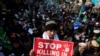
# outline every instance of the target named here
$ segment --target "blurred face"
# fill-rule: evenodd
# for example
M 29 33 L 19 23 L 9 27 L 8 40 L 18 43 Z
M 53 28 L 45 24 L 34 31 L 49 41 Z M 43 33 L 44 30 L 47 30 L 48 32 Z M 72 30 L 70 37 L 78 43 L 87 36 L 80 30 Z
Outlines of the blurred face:
M 63 26 L 60 26 L 60 29 L 63 30 Z
M 56 34 L 56 30 L 47 30 L 46 32 L 48 35 L 50 39 L 54 39 L 54 35 Z
M 80 46 L 79 49 L 80 52 L 82 52 L 86 49 L 85 48 L 84 46 Z
M 66 34 L 63 39 L 63 41 L 67 41 L 68 36 Z

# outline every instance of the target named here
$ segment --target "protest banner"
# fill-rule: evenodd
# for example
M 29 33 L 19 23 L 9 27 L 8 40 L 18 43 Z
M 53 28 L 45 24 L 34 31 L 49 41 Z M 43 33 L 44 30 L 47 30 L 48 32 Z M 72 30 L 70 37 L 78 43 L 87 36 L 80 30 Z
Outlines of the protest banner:
M 72 56 L 73 50 L 73 42 L 62 41 L 56 40 L 50 40 L 38 38 L 35 38 L 34 41 L 34 48 L 33 46 L 34 52 L 34 56 Z

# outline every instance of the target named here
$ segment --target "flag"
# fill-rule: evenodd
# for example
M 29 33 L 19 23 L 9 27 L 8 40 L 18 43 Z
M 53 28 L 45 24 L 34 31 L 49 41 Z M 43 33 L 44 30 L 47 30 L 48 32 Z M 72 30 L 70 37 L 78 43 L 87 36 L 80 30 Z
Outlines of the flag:
M 85 9 L 85 5 L 86 4 L 82 3 L 80 11 L 78 16 L 80 17 L 80 15 L 81 15 L 84 10 L 85 12 L 86 7 Z
M 83 21 L 86 22 L 87 21 L 87 17 L 86 14 L 83 18 Z
M 82 3 L 81 8 L 79 12 L 78 17 L 75 19 L 78 21 L 80 21 L 80 17 L 83 11 L 85 11 L 85 5 L 86 4 Z
M 74 25 L 74 30 L 77 30 L 78 29 L 81 24 L 82 26 L 82 23 L 80 22 L 74 22 L 73 27 Z
M 91 0 L 91 3 L 96 5 L 99 4 L 100 6 L 100 0 Z
M 98 36 L 96 40 L 100 45 L 100 36 Z
M 0 43 L 3 47 L 4 48 L 8 50 L 9 51 L 13 50 L 12 49 L 12 46 L 10 40 L 7 35 L 5 31 L 4 31 L 2 27 L 0 27 Z

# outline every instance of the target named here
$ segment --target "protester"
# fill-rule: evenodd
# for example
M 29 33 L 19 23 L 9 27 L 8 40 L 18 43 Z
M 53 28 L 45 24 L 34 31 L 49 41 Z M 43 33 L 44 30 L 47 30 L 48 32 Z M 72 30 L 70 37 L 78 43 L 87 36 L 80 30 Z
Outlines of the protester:
M 45 30 L 42 36 L 43 39 L 50 39 L 59 40 L 59 38 L 56 31 L 57 31 L 57 23 L 54 21 L 47 21 L 45 25 Z M 31 56 L 33 56 L 33 51 L 35 50 L 32 49 L 29 54 Z
M 87 54 L 86 50 L 87 44 L 85 43 L 79 43 L 78 45 L 74 50 L 74 56 L 87 56 Z

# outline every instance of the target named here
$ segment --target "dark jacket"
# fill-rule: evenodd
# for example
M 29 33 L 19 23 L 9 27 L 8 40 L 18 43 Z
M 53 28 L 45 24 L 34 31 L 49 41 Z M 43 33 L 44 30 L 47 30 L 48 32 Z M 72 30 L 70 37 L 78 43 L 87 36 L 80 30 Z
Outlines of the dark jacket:
M 74 56 L 87 56 L 88 54 L 86 50 L 83 51 L 82 55 L 80 55 L 80 51 L 79 51 L 77 46 L 74 50 Z

